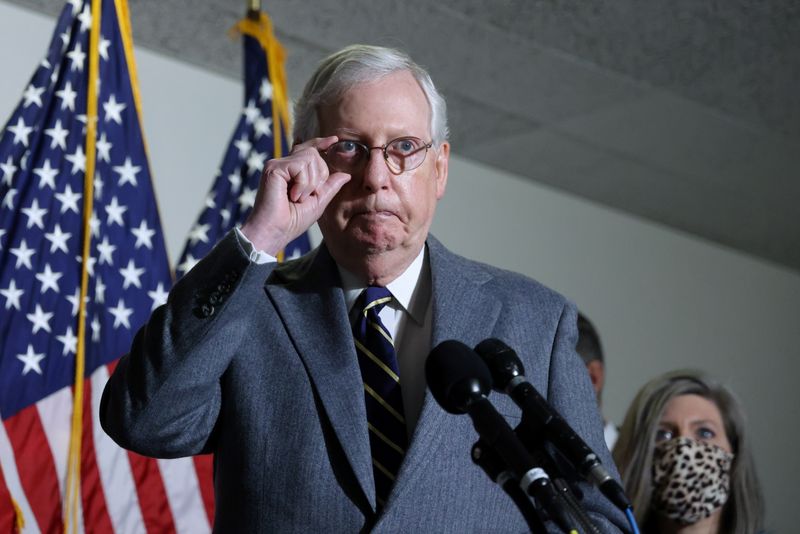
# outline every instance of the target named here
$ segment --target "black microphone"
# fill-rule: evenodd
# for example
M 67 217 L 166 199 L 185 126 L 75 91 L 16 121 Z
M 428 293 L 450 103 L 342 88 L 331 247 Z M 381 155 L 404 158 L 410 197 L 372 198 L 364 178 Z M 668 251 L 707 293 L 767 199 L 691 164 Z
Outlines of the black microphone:
M 498 454 L 514 474 L 524 491 L 535 497 L 563 529 L 571 531 L 574 520 L 561 501 L 546 472 L 535 466 L 531 455 L 506 421 L 496 410 L 487 397 L 492 387 L 492 378 L 488 367 L 474 351 L 459 341 L 449 340 L 441 343 L 433 349 L 426 360 L 425 369 L 427 383 L 436 401 L 449 413 L 469 415 L 480 438 Z
M 483 341 L 476 346 L 475 350 L 485 362 L 491 373 L 495 390 L 507 393 L 523 411 L 523 416 L 527 415 L 533 418 L 550 442 L 567 458 L 584 478 L 597 486 L 605 496 L 623 511 L 631 505 L 622 487 L 605 468 L 598 457 L 592 450 L 560 415 L 524 377 L 524 366 L 514 350 L 498 339 L 491 338 Z
M 427 358 L 425 368 L 427 382 L 436 401 L 450 414 L 468 414 L 472 420 L 475 429 L 485 442 L 498 452 L 505 462 L 517 474 L 525 473 L 533 463 L 529 453 L 505 420 L 496 410 L 486 396 L 491 392 L 492 380 L 489 369 L 473 350 L 461 342 L 451 340 L 443 342 L 433 349 Z
M 512 473 L 497 452 L 486 444 L 480 437 L 473 445 L 471 452 L 473 462 L 483 470 L 486 475 L 503 489 L 516 505 L 528 525 L 531 532 L 542 532 L 546 531 L 540 511 L 533 503 L 529 496 L 522 488 L 514 473 Z

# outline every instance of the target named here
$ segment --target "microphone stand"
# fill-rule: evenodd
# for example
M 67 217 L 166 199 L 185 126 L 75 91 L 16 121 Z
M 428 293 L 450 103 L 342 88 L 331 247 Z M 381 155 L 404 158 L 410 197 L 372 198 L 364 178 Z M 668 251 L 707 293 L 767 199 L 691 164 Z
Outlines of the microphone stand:
M 601 534 L 579 502 L 584 494 L 576 484 L 580 477 L 568 461 L 560 455 L 559 451 L 553 447 L 549 447 L 544 437 L 545 433 L 535 418 L 528 416 L 524 411 L 521 421 L 514 430 L 522 443 L 534 458 L 537 464 L 541 466 L 550 474 L 562 504 L 569 510 L 584 532 L 588 534 Z M 557 457 L 562 461 L 556 461 Z
M 483 469 L 490 479 L 499 484 L 516 505 L 526 522 L 531 532 L 547 532 L 544 523 L 547 517 L 553 520 L 564 532 L 584 534 L 601 534 L 579 504 L 569 486 L 560 479 L 551 481 L 543 468 L 542 477 L 534 481 L 526 480 L 527 492 L 523 489 L 523 485 L 515 473 L 508 468 L 502 456 L 484 438 L 480 438 L 473 446 L 471 455 L 474 463 Z M 552 473 L 560 473 L 551 458 L 546 454 L 539 451 L 530 452 L 535 465 L 548 466 Z M 546 491 L 542 485 L 548 486 L 553 489 Z
M 484 395 L 474 396 L 468 405 L 468 413 L 475 429 L 488 448 L 493 450 L 519 481 L 522 490 L 537 500 L 552 520 L 566 532 L 573 532 L 576 519 L 560 497 L 546 472 L 537 466 L 526 447 L 513 430 Z
M 545 532 L 546 530 L 538 509 L 534 506 L 533 502 L 520 486 L 518 481 L 510 471 L 506 469 L 504 463 L 495 450 L 487 445 L 483 439 L 480 439 L 473 444 L 471 455 L 473 462 L 481 468 L 491 480 L 500 485 L 516 505 L 526 522 L 531 532 Z

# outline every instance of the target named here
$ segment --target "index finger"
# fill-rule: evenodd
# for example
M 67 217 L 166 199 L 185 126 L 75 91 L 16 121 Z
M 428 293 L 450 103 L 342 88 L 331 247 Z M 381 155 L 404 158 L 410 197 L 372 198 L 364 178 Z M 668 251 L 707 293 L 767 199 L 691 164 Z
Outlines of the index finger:
M 292 153 L 307 148 L 313 148 L 319 151 L 324 151 L 339 140 L 338 136 L 333 136 L 312 138 L 299 144 L 295 144 L 292 148 Z

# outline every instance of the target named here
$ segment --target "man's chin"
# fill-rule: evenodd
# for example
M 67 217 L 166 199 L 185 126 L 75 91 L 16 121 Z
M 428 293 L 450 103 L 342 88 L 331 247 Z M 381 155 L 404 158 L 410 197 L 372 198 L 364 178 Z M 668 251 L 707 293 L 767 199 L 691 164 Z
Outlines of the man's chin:
M 403 237 L 402 232 L 398 229 L 386 228 L 386 225 L 358 225 L 348 229 L 345 236 L 350 245 L 349 247 L 353 253 L 364 253 L 373 254 L 386 252 L 396 249 L 403 241 Z
M 386 253 L 396 249 L 399 245 L 399 240 L 383 236 L 365 236 L 361 235 L 351 240 L 351 250 L 353 254 L 376 255 Z

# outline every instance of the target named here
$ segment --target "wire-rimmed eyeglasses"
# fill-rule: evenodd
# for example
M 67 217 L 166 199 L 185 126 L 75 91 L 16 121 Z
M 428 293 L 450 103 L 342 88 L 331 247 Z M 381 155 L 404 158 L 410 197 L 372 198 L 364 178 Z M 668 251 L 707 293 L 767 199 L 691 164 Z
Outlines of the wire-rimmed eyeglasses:
M 340 140 L 323 151 L 324 158 L 331 170 L 350 174 L 360 172 L 368 161 L 372 150 L 378 149 L 382 151 L 385 162 L 392 173 L 398 174 L 415 169 L 421 165 L 425 159 L 428 149 L 432 147 L 433 143 L 426 143 L 417 137 L 407 136 L 394 139 L 382 146 L 370 147 L 363 143 L 353 140 Z

